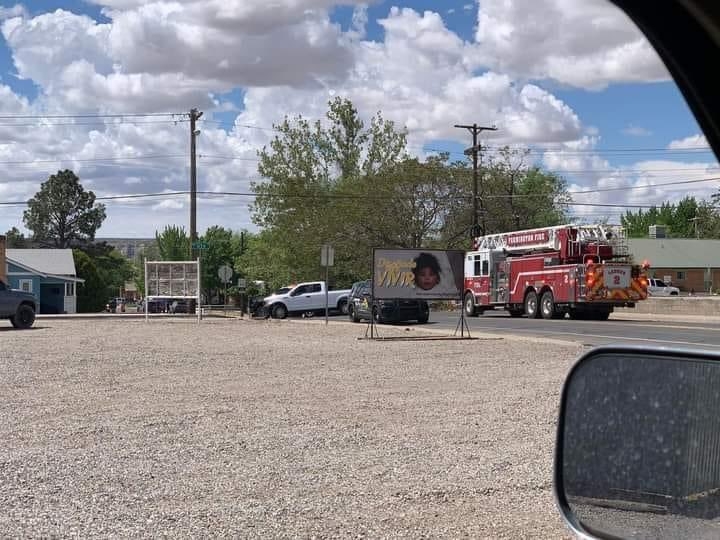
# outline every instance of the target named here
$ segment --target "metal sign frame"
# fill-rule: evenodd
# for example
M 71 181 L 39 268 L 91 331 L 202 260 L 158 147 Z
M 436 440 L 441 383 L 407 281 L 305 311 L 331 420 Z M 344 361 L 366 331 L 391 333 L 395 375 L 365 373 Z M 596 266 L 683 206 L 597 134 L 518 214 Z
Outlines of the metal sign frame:
M 201 319 L 201 275 L 200 257 L 194 261 L 145 261 L 145 290 L 144 299 L 145 321 L 149 321 L 149 312 L 148 301 L 152 299 L 168 299 L 173 298 L 196 299 L 196 311 L 198 324 Z M 180 275 L 173 275 L 173 268 L 182 270 Z M 167 268 L 167 273 L 160 270 Z M 188 274 L 188 269 L 194 270 Z

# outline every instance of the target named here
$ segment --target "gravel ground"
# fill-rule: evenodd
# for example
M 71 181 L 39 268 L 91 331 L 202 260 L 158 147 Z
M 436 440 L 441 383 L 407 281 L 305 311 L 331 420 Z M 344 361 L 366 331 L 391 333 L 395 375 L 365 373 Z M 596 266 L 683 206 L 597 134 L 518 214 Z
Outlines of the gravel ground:
M 32 331 L 18 332 L 0 325 L 0 509 L 0 536 L 7 536 L 311 538 L 570 538 L 554 506 L 551 489 L 553 442 L 561 382 L 582 347 L 536 340 L 486 339 L 467 341 L 358 341 L 365 327 L 284 321 L 205 320 L 199 325 L 189 319 L 136 320 L 39 320 Z M 382 335 L 421 335 L 421 329 L 383 328 Z

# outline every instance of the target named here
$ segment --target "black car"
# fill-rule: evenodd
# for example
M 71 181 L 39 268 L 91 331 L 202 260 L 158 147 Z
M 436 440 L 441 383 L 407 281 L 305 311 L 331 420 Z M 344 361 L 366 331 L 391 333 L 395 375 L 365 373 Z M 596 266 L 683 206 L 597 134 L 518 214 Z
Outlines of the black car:
M 423 324 L 429 321 L 429 306 L 426 301 L 410 299 L 374 299 L 371 307 L 371 284 L 370 280 L 354 283 L 349 297 L 348 310 L 350 320 L 356 322 L 373 319 L 377 323 L 410 321 L 414 320 Z

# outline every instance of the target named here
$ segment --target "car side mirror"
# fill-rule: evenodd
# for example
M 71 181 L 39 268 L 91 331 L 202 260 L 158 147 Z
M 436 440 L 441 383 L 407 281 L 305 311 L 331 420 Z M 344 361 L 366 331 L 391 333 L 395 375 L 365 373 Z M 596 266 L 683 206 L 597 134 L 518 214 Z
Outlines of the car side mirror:
M 720 538 L 720 353 L 625 347 L 602 347 L 587 353 L 575 365 L 566 379 L 562 394 L 556 443 L 554 485 L 557 505 L 567 524 L 581 538 Z

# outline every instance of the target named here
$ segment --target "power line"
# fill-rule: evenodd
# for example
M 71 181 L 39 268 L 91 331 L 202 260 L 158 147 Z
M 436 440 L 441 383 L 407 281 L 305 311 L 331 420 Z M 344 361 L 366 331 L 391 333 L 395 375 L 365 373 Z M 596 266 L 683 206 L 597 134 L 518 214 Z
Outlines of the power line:
M 100 125 L 110 127 L 130 125 L 164 124 L 175 124 L 175 125 L 188 122 L 189 120 L 178 119 L 176 120 L 157 120 L 139 121 L 135 120 L 131 121 L 111 122 L 65 122 L 43 123 L 14 123 L 0 122 L 0 127 L 35 127 L 76 126 L 95 126 Z
M 41 115 L 37 114 L 33 115 L 0 115 L 0 120 L 19 119 L 41 119 L 50 118 L 57 119 L 80 118 L 113 118 L 136 117 L 151 117 L 174 116 L 186 116 L 187 113 L 176 112 L 174 113 L 170 112 L 168 113 L 109 113 L 105 114 L 101 113 L 57 114 Z
M 255 198 L 262 197 L 280 199 L 317 199 L 340 200 L 383 200 L 412 199 L 412 196 L 379 196 L 313 193 L 309 194 L 258 194 L 253 192 L 211 191 L 197 191 L 196 194 L 212 197 L 248 197 Z M 115 201 L 125 199 L 143 199 L 161 197 L 172 197 L 190 195 L 191 191 L 172 191 L 143 194 L 111 195 L 96 197 L 96 201 Z M 592 203 L 568 201 L 569 202 L 559 201 L 554 203 L 560 206 L 579 207 L 618 208 L 626 209 L 659 207 L 657 204 L 596 203 Z M 1 206 L 13 206 L 26 205 L 28 201 L 7 201 L 0 202 Z M 464 200 L 471 199 L 471 196 L 464 195 L 458 196 L 440 197 L 446 200 Z M 716 205 L 711 208 L 720 208 Z
M 157 159 L 166 159 L 185 158 L 186 154 L 167 154 L 165 155 L 155 155 L 116 157 L 77 158 L 72 157 L 52 159 L 32 160 L 22 160 L 0 161 L 0 165 L 17 165 L 26 164 L 49 163 L 56 163 L 72 161 L 75 162 L 92 162 L 115 161 L 134 160 Z

